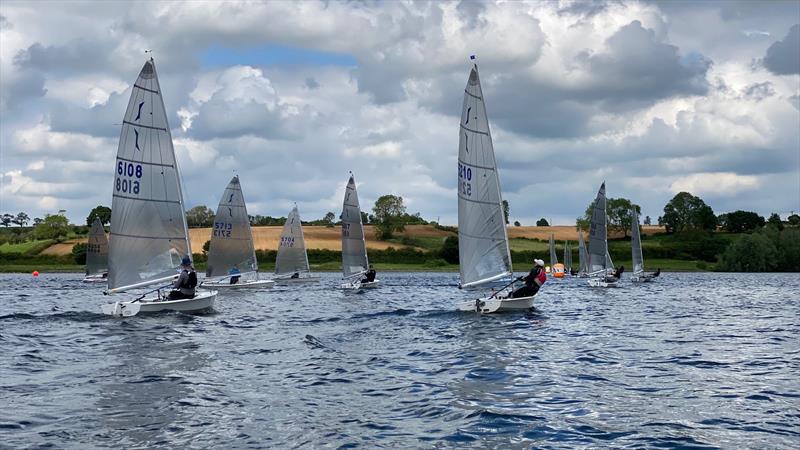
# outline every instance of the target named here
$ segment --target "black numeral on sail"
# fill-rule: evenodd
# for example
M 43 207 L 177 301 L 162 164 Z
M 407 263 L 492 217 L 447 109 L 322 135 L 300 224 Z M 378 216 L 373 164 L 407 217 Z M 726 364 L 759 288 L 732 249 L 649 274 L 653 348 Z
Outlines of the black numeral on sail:
M 115 182 L 116 191 L 122 193 L 138 195 L 140 192 L 140 180 L 143 175 L 143 169 L 141 165 L 122 161 L 118 161 L 117 171 L 117 176 Z

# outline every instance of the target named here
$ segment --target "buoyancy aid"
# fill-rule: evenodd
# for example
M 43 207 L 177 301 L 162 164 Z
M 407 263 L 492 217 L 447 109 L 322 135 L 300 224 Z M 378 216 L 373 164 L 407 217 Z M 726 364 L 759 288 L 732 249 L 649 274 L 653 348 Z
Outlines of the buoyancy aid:
M 547 278 L 546 274 L 544 270 L 539 269 L 538 273 L 535 278 L 534 282 L 540 287 L 546 282 Z

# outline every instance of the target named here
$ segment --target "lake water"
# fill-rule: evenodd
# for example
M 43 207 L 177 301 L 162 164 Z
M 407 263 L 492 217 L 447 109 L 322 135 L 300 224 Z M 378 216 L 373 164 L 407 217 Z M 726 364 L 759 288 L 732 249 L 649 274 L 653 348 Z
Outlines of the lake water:
M 116 319 L 98 313 L 107 300 L 99 287 L 81 284 L 79 274 L 0 275 L 0 447 L 138 448 L 495 447 L 509 448 L 640 447 L 799 448 L 800 434 L 800 277 L 796 274 L 665 274 L 655 283 L 599 291 L 584 286 L 585 280 L 549 281 L 538 296 L 532 313 L 481 316 L 452 311 L 453 301 L 473 296 L 453 288 L 457 274 L 383 273 L 384 287 L 360 295 L 336 292 L 337 274 L 324 274 L 322 283 L 301 289 L 221 294 L 214 312 L 203 316 L 172 313 Z

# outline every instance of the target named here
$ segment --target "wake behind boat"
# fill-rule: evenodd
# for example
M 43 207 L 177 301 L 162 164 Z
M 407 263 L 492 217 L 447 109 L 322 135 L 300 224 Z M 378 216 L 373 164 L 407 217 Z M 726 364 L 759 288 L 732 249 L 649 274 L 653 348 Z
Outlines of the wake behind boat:
M 200 311 L 213 307 L 217 291 L 195 291 L 196 278 L 189 259 L 191 252 L 178 166 L 175 156 L 170 130 L 153 59 L 151 57 L 144 65 L 133 87 L 122 125 L 116 161 L 109 252 L 108 294 L 117 294 L 171 282 L 179 276 L 176 272 L 180 266 L 187 270 L 180 273 L 180 278 L 188 284 L 181 284 L 179 294 L 167 293 L 169 284 L 144 293 L 133 299 L 102 305 L 102 312 L 116 316 L 131 316 L 140 312 L 153 312 L 169 310 L 186 311 Z
M 491 283 L 510 279 L 513 275 L 510 252 L 504 218 L 499 178 L 477 65 L 473 65 L 464 94 L 459 134 L 458 175 L 458 220 L 460 288 L 485 288 Z M 457 310 L 487 313 L 509 311 L 531 310 L 534 296 L 518 298 L 506 298 L 513 290 L 513 281 L 500 290 L 482 298 L 460 302 L 456 306 Z
M 340 285 L 341 289 L 351 291 L 379 287 L 380 280 L 375 279 L 375 273 L 369 265 L 358 195 L 352 171 L 346 187 L 341 218 L 342 228 L 341 240 L 342 250 L 342 259 L 343 281 Z
M 211 279 L 203 282 L 204 286 L 219 289 L 265 289 L 273 287 L 275 282 L 271 280 L 263 280 L 258 278 L 258 267 L 249 219 L 238 174 L 233 177 L 227 186 L 220 200 L 214 220 L 207 264 L 206 277 Z

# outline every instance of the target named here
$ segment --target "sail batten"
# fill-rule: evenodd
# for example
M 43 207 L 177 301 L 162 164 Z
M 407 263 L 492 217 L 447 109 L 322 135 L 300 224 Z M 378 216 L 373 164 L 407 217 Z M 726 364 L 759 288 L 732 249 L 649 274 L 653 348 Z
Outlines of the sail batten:
M 133 86 L 121 127 L 116 161 L 112 200 L 111 239 L 109 245 L 109 288 L 115 292 L 159 282 L 175 275 L 183 257 L 191 254 L 184 211 L 180 176 L 172 141 L 171 134 L 154 64 L 152 57 L 143 66 Z
M 229 183 L 224 191 L 217 209 L 212 230 L 206 276 L 211 277 L 220 277 L 229 275 L 232 269 L 236 268 L 241 273 L 258 272 L 258 267 L 246 205 L 238 176 L 234 176 Z
M 346 188 L 343 203 L 343 208 L 341 217 L 342 225 L 341 244 L 342 242 L 342 259 L 343 277 L 348 278 L 366 272 L 369 266 L 361 214 L 356 186 L 353 176 L 351 174 Z
M 308 272 L 310 271 L 302 228 L 302 225 L 297 206 L 295 206 L 288 216 L 281 235 L 276 260 L 275 274 L 288 274 Z
M 512 272 L 512 267 L 503 211 L 499 179 L 485 104 L 483 98 L 477 66 L 472 67 L 465 91 L 459 128 L 458 181 L 458 218 L 460 281 L 461 286 L 476 286 L 509 276 Z

